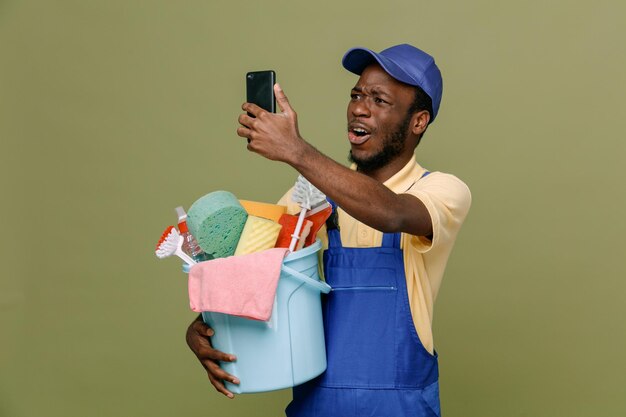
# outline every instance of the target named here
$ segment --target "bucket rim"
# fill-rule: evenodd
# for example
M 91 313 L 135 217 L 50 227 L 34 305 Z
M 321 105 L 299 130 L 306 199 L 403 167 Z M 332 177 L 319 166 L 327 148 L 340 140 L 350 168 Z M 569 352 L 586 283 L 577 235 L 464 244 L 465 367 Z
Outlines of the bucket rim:
M 285 256 L 284 262 L 288 262 L 302 258 L 310 255 L 320 250 L 322 246 L 319 238 L 316 238 L 315 242 L 307 247 L 290 253 Z

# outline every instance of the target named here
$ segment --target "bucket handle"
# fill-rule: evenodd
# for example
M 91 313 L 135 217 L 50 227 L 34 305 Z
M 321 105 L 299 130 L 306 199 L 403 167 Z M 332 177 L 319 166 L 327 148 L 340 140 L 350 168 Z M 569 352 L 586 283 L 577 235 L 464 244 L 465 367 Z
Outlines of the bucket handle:
M 315 280 L 304 274 L 296 270 L 286 266 L 282 265 L 281 269 L 286 273 L 292 276 L 298 280 L 304 283 L 313 287 L 319 291 L 326 294 L 331 291 L 331 287 L 326 283 L 321 281 Z

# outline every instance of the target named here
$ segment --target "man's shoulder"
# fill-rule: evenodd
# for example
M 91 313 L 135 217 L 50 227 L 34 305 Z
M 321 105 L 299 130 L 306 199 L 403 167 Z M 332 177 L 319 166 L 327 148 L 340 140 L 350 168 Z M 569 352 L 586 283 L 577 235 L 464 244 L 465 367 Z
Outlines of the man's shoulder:
M 461 185 L 469 189 L 466 183 L 457 176 L 451 173 L 444 172 L 438 171 L 431 171 L 428 175 L 424 177 L 424 181 L 429 180 L 433 182 L 441 182 Z
M 411 188 L 415 189 L 426 188 L 439 187 L 443 186 L 450 187 L 466 192 L 470 193 L 469 186 L 465 182 L 455 175 L 450 173 L 439 171 L 427 171 L 421 177 Z
M 462 180 L 454 174 L 438 171 L 431 171 L 428 175 L 424 176 L 413 185 L 406 193 L 412 194 L 423 200 L 426 195 L 436 199 L 441 200 L 447 203 L 446 205 L 455 206 L 463 211 L 467 211 L 471 204 L 472 196 L 468 185 Z

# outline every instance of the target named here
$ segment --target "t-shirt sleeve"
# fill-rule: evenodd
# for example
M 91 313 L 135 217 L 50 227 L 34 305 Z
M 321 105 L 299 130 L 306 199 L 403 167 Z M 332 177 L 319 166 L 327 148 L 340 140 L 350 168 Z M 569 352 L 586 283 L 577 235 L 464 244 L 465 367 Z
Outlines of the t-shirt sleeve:
M 410 236 L 409 242 L 418 252 L 425 253 L 438 246 L 454 240 L 469 210 L 471 203 L 471 193 L 466 184 L 453 175 L 438 172 L 434 172 L 415 183 L 406 193 L 417 197 L 425 206 L 431 218 L 433 231 L 432 240 L 422 236 Z

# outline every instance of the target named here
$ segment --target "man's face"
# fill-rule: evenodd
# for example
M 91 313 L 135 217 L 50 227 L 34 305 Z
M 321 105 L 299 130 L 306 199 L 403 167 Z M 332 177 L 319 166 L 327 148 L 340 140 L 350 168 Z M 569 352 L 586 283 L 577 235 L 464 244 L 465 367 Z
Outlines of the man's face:
M 391 77 L 378 64 L 372 64 L 363 71 L 357 83 L 351 92 L 351 99 L 347 108 L 348 138 L 351 144 L 350 160 L 356 163 L 359 170 L 369 172 L 373 171 L 386 165 L 405 151 L 405 145 L 411 117 L 407 112 L 415 97 L 415 90 L 411 87 L 400 82 Z

